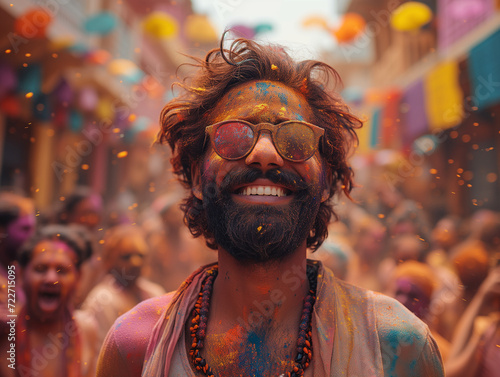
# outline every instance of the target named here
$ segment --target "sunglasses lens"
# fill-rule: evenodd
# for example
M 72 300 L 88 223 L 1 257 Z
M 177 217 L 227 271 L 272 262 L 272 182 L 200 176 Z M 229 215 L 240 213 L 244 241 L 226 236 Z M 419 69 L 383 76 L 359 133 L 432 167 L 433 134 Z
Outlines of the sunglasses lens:
M 276 139 L 277 147 L 285 158 L 292 160 L 304 160 L 309 158 L 314 154 L 316 149 L 314 131 L 306 125 L 299 123 L 289 123 L 279 129 L 276 135 Z
M 251 148 L 253 144 L 253 130 L 246 124 L 238 122 L 228 122 L 230 123 L 225 123 L 218 127 L 214 135 L 214 143 L 218 154 L 222 157 L 232 159 L 236 159 L 245 155 Z

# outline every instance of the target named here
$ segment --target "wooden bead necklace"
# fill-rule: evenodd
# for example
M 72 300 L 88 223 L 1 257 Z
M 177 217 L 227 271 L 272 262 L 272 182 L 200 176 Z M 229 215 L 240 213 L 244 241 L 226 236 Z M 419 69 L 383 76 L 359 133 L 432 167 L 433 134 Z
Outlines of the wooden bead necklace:
M 201 290 L 192 314 L 192 326 L 190 327 L 192 344 L 189 353 L 193 364 L 196 370 L 210 377 L 215 377 L 213 370 L 207 363 L 200 353 L 204 346 L 204 342 L 206 335 L 211 294 L 213 289 L 213 284 L 218 273 L 217 266 L 207 272 L 207 276 L 202 284 Z M 297 353 L 292 370 L 283 375 L 287 377 L 296 377 L 303 376 L 305 370 L 310 364 L 312 357 L 312 338 L 311 323 L 313 307 L 316 299 L 317 277 L 317 271 L 315 268 L 308 266 L 307 273 L 310 289 L 305 298 L 299 328 L 299 334 L 297 342 Z

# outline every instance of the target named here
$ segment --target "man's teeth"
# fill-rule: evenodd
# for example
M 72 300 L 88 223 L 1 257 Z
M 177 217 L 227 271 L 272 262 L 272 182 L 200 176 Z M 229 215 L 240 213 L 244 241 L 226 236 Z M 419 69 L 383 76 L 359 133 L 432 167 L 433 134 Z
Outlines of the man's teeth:
M 251 187 L 247 187 L 242 190 L 241 195 L 260 195 L 275 196 L 279 197 L 286 196 L 285 190 L 281 188 L 273 186 L 253 186 Z

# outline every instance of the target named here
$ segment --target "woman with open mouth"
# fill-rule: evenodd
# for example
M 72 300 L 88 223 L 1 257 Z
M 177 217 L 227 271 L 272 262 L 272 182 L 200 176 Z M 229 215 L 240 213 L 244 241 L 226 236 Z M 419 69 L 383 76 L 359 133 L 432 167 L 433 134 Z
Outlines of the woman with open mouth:
M 95 375 L 95 359 L 98 348 L 94 321 L 73 308 L 72 296 L 79 281 L 81 264 L 91 256 L 92 250 L 84 229 L 79 226 L 51 225 L 42 228 L 30 239 L 23 246 L 19 252 L 18 257 L 20 267 L 17 290 L 23 288 L 26 295 L 26 304 L 17 317 L 15 340 L 16 356 L 15 368 L 1 367 L 0 376 L 62 376 L 81 377 Z M 2 343 L 0 347 L 2 351 L 7 345 Z

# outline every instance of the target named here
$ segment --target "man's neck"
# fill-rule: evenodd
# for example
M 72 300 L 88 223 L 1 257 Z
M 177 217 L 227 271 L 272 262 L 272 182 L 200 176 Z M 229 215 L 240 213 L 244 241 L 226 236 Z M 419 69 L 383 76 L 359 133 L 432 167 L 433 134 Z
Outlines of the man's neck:
M 252 328 L 270 322 L 293 326 L 298 326 L 304 298 L 309 288 L 306 271 L 306 248 L 305 243 L 287 259 L 263 264 L 243 263 L 237 261 L 228 253 L 224 250 L 219 250 L 219 267 L 218 276 L 215 281 L 211 304 L 211 312 L 214 317 L 227 323 L 238 324 L 248 331 Z

